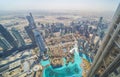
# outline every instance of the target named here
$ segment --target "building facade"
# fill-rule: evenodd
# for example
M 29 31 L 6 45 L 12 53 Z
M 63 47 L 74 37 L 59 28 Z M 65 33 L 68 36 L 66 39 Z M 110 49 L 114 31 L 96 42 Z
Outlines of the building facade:
M 36 44 L 33 32 L 31 28 L 29 27 L 31 26 L 27 26 L 25 27 L 24 27 L 26 32 L 31 40 L 33 45 L 37 45 Z
M 45 54 L 44 53 L 46 50 L 44 41 L 42 37 L 42 36 L 39 31 L 35 29 L 33 32 L 34 34 L 35 40 L 39 48 L 40 52 L 40 54 L 41 56 Z
M 29 26 L 32 28 L 30 29 L 35 29 L 36 27 L 36 25 L 33 18 L 32 14 L 31 12 L 29 16 L 26 16 L 27 19 L 29 23 Z
M 0 24 L 0 32 L 2 36 L 6 39 L 13 48 L 17 48 L 18 47 L 17 43 L 13 37 L 8 30 L 3 27 L 4 26 Z
M 1 35 L 0 38 L 0 47 L 2 47 L 3 51 L 5 51 L 12 48 L 11 45 L 6 41 L 8 40 L 5 40 Z
M 25 42 L 21 35 L 16 28 L 12 28 L 11 31 L 13 35 L 14 35 L 17 40 L 19 48 L 20 47 L 25 46 Z
M 87 76 L 88 77 L 120 77 L 120 3 L 119 5 L 115 14 L 114 14 L 111 26 L 108 31 L 108 32 L 104 38 L 101 45 L 98 50 L 93 62 L 91 68 L 88 73 Z

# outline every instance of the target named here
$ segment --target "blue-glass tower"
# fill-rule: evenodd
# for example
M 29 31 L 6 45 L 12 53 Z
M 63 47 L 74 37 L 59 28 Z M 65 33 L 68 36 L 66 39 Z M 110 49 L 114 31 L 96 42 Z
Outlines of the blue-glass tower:
M 8 40 L 5 40 L 1 35 L 0 38 L 0 47 L 2 47 L 3 51 L 5 51 L 12 48 L 11 45 L 6 41 Z
M 40 50 L 40 55 L 43 55 L 46 50 L 44 41 L 42 37 L 42 36 L 38 30 L 34 29 L 33 31 L 35 39 L 36 42 Z
M 15 40 L 12 36 L 7 29 L 5 29 L 0 23 L 0 32 L 2 36 L 6 39 L 13 48 L 17 48 L 18 46 L 17 42 Z
M 31 12 L 29 16 L 26 16 L 27 19 L 29 23 L 29 26 L 32 28 L 30 29 L 35 29 L 36 27 L 36 25 L 33 18 L 32 14 Z
M 25 42 L 21 35 L 16 28 L 12 28 L 11 31 L 13 35 L 14 35 L 17 40 L 18 44 L 19 47 L 24 46 L 25 46 Z

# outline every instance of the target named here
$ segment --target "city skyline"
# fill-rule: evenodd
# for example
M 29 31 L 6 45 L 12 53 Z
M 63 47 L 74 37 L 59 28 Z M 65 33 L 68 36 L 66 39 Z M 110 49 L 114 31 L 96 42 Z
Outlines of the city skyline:
M 6 1 L 0 0 L 0 77 L 120 77 L 120 2 L 117 0 L 60 0 L 4 0 Z

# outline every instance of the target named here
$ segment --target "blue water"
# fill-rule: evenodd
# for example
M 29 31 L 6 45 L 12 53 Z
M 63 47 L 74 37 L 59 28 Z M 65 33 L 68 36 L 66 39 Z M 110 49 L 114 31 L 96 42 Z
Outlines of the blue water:
M 42 66 L 45 66 L 51 63 L 50 62 L 49 60 L 43 61 L 45 60 L 41 60 L 40 63 Z
M 64 65 L 62 67 L 53 69 L 51 66 L 48 67 L 43 70 L 43 77 L 82 77 L 82 67 L 81 69 L 80 65 L 82 61 L 81 57 L 86 59 L 90 62 L 91 61 L 89 57 L 82 53 L 78 54 L 75 52 L 74 55 L 74 63 L 72 63 L 70 62 L 67 66 L 65 65 L 66 61 L 63 57 L 64 63 Z M 50 61 L 48 60 L 44 61 L 41 61 L 40 64 L 44 66 L 47 66 L 45 65 L 50 64 Z
M 81 57 L 87 60 L 91 63 L 92 63 L 92 59 L 88 56 L 84 54 L 81 52 L 79 53 L 80 57 Z

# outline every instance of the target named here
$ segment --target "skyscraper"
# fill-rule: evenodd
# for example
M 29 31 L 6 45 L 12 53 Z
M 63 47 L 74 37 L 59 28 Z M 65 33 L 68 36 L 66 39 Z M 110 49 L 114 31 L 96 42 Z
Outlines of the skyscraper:
M 104 38 L 100 47 L 98 50 L 93 62 L 91 68 L 88 73 L 87 77 L 120 77 L 120 3 L 119 5 L 116 12 L 113 17 L 112 24 L 108 31 L 108 32 Z
M 10 44 L 1 36 L 0 37 L 0 47 L 2 47 L 3 51 L 5 51 L 11 48 L 12 48 Z
M 97 27 L 97 34 L 99 35 L 100 39 L 101 40 L 102 40 L 104 36 L 104 32 L 102 28 L 103 24 L 102 25 L 103 19 L 103 17 L 100 17 Z
M 32 13 L 30 13 L 30 16 L 26 16 L 27 19 L 29 23 L 29 26 L 32 28 L 30 29 L 35 29 L 36 27 L 36 25 L 33 18 Z
M 18 47 L 17 43 L 13 37 L 12 36 L 7 29 L 5 29 L 0 23 L 0 32 L 2 35 L 9 43 L 13 48 L 17 48 Z
M 36 42 L 40 50 L 40 55 L 42 56 L 46 50 L 44 41 L 42 37 L 42 36 L 38 30 L 34 29 L 33 31 L 35 39 Z
M 24 27 L 30 39 L 32 40 L 32 44 L 35 45 L 36 45 L 36 44 L 33 32 L 30 26 L 25 26 L 27 27 Z
M 21 35 L 16 28 L 12 28 L 11 30 L 12 34 L 15 36 L 16 40 L 17 38 L 18 46 L 22 47 L 20 46 L 25 46 L 25 44 L 24 40 Z
M 100 30 L 102 25 L 103 17 L 100 17 L 97 27 L 98 32 Z
M 30 12 L 30 15 L 25 17 L 27 18 L 27 19 L 29 23 L 29 26 L 26 26 L 25 29 L 28 35 L 32 41 L 32 44 L 35 45 L 36 45 L 35 38 L 34 39 L 33 29 L 37 28 L 36 27 L 36 25 L 33 18 L 32 14 Z

